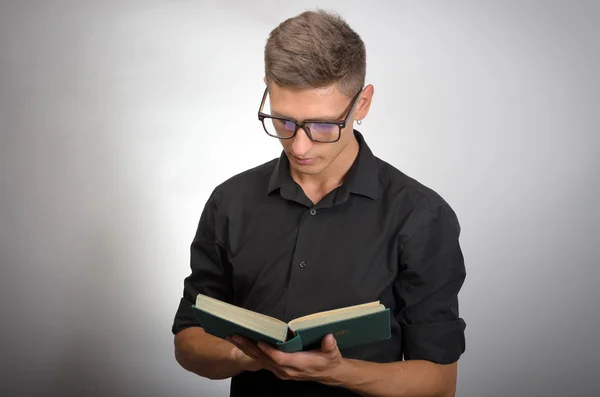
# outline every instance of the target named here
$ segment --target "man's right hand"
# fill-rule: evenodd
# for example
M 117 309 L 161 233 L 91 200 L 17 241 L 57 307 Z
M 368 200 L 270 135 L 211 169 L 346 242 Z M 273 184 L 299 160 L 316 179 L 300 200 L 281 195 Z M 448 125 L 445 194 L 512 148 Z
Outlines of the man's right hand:
M 239 362 L 243 365 L 244 370 L 254 372 L 263 369 L 261 363 L 257 360 L 247 355 L 241 350 L 239 348 L 232 344 L 232 352 L 231 352 L 233 359 Z M 226 339 L 230 342 L 230 337 Z
M 226 379 L 239 374 L 244 371 L 257 371 L 263 368 L 258 360 L 248 356 L 241 350 L 233 344 L 220 338 L 208 334 L 200 327 L 189 327 L 178 332 L 175 336 L 175 358 L 180 365 L 187 370 L 209 379 Z

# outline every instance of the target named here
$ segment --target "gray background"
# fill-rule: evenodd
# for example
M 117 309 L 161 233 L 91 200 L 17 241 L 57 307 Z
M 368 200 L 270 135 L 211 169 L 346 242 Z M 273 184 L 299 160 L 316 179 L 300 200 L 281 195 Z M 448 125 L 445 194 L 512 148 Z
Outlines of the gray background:
M 579 1 L 328 2 L 158 1 L 14 1 L 0 4 L 0 296 L 2 303 L 0 395 L 176 396 L 227 396 L 228 381 L 210 382 L 186 372 L 175 363 L 170 328 L 188 269 L 189 247 L 201 210 L 212 188 L 227 177 L 279 155 L 280 145 L 263 133 L 255 116 L 263 89 L 263 47 L 269 31 L 281 21 L 315 5 L 340 11 L 367 44 L 368 82 L 375 85 L 374 103 L 361 128 L 375 154 L 439 192 L 455 209 L 463 226 L 462 242 L 469 274 L 461 295 L 461 313 L 467 322 L 467 353 L 460 359 L 457 396 L 594 396 L 600 394 L 598 359 L 600 353 L 598 293 L 599 221 L 600 30 L 599 4 Z

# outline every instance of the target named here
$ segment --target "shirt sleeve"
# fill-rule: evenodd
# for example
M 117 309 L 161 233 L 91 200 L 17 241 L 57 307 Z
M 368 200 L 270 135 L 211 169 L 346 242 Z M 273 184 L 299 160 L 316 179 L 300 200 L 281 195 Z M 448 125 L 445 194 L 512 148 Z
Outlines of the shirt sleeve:
M 227 261 L 226 249 L 223 240 L 223 223 L 218 213 L 219 201 L 218 191 L 214 190 L 206 204 L 201 215 L 195 235 L 190 248 L 190 261 L 191 273 L 184 280 L 183 294 L 176 312 L 171 333 L 176 334 L 183 329 L 194 326 L 200 326 L 192 307 L 195 302 L 197 294 L 201 293 L 223 301 L 231 303 L 233 295 L 231 281 L 231 267 Z
M 465 349 L 465 341 L 464 332 L 466 325 L 465 321 L 459 317 L 458 295 L 466 276 L 466 272 L 463 255 L 459 243 L 460 226 L 454 211 L 446 204 L 427 211 L 415 232 L 401 243 L 400 266 L 398 277 L 395 284 L 397 295 L 400 300 L 399 310 L 396 315 L 402 330 L 402 340 L 405 360 L 420 359 L 442 364 L 448 364 L 457 361 Z

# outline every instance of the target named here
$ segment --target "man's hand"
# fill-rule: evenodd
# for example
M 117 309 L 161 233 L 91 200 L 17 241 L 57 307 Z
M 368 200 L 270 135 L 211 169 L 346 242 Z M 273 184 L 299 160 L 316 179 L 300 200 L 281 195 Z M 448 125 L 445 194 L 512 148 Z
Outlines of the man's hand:
M 252 360 L 254 366 L 269 370 L 282 380 L 310 380 L 326 384 L 345 388 L 366 396 L 398 396 L 429 397 L 454 396 L 456 385 L 456 373 L 457 363 L 442 365 L 424 360 L 414 360 L 380 363 L 343 358 L 333 335 L 329 334 L 322 340 L 320 349 L 293 353 L 284 353 L 264 343 L 256 343 L 240 336 L 228 339 L 228 341 L 238 347 L 241 352 Z
M 240 362 L 243 366 L 243 370 L 248 371 L 253 371 L 251 372 L 257 371 L 263 369 L 261 362 L 249 356 L 236 346 L 234 342 L 229 337 L 227 340 L 234 345 L 231 353 L 234 360 Z
M 330 334 L 323 338 L 320 349 L 308 351 L 292 353 L 284 353 L 263 342 L 256 343 L 240 336 L 236 336 L 226 339 L 236 346 L 246 355 L 252 358 L 258 362 L 261 368 L 267 369 L 274 373 L 278 378 L 286 380 L 312 380 L 327 384 L 332 382 L 332 375 L 339 369 L 343 362 L 343 359 L 333 335 Z

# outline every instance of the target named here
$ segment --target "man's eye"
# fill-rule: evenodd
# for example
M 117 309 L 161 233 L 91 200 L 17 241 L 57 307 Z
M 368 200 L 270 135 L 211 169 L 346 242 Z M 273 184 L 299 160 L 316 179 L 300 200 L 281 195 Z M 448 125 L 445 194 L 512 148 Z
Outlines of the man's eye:
M 272 119 L 273 126 L 278 130 L 283 130 L 293 132 L 295 129 L 295 124 L 293 121 L 276 119 Z
M 284 128 L 289 131 L 293 131 L 295 128 L 295 123 L 291 121 L 285 121 L 284 124 Z
M 327 133 L 337 129 L 337 126 L 333 124 L 321 123 L 311 123 L 310 126 L 311 131 L 317 132 L 320 133 Z

